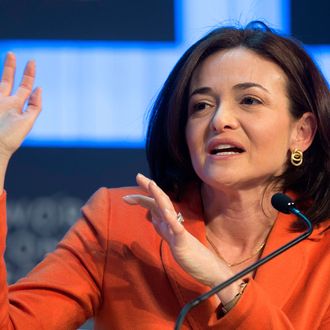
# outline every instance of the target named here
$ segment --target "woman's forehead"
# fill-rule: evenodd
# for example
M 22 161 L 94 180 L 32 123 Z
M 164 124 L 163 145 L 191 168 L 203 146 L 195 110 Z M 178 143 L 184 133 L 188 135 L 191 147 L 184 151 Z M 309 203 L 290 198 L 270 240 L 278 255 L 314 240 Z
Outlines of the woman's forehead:
M 258 84 L 270 89 L 277 88 L 286 88 L 287 78 L 283 70 L 274 62 L 261 56 L 253 51 L 243 47 L 238 47 L 231 49 L 218 51 L 212 54 L 202 61 L 193 72 L 189 90 L 191 94 L 194 89 L 204 87 L 213 87 L 223 85 L 230 85 L 234 86 L 238 84 L 247 83 Z

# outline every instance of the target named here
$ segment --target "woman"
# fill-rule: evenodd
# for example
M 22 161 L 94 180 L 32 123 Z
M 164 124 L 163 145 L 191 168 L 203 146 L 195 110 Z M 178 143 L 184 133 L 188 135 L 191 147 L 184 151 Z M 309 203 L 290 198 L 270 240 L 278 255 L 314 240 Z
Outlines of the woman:
M 0 328 L 37 329 L 74 329 L 90 317 L 95 317 L 95 329 L 172 329 L 179 313 L 184 304 L 296 237 L 303 228 L 294 216 L 279 214 L 271 207 L 270 198 L 276 192 L 286 192 L 297 200 L 298 205 L 313 220 L 314 230 L 309 239 L 297 245 L 243 279 L 235 282 L 190 312 L 182 329 L 328 329 L 330 325 L 330 265 L 329 244 L 330 240 L 329 175 L 329 89 L 321 74 L 308 56 L 296 42 L 253 24 L 244 29 L 228 28 L 216 29 L 191 47 L 178 62 L 161 91 L 151 115 L 147 141 L 147 152 L 153 181 L 139 174 L 137 180 L 138 188 L 100 189 L 82 209 L 82 216 L 54 251 L 25 278 L 9 288 L 8 297 L 5 284 L 0 297 Z M 34 63 L 28 63 L 21 85 L 15 95 L 9 96 L 13 78 L 14 56 L 9 54 L 2 79 L 2 114 L 1 149 L 3 178 L 8 160 L 32 125 L 41 107 L 40 90 L 33 92 L 29 98 L 27 111 L 22 113 L 21 108 L 31 92 L 34 78 Z M 4 219 L 6 194 L 2 194 L 1 208 Z M 4 251 L 5 228 L 1 228 L 1 247 Z M 5 283 L 5 267 L 1 265 L 1 283 Z

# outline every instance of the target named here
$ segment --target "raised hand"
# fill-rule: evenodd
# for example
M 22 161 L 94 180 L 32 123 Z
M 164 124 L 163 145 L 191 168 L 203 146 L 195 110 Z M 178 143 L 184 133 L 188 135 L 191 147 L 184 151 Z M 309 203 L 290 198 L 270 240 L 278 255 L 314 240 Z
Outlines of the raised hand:
M 149 196 L 137 195 L 128 195 L 123 198 L 128 204 L 135 205 L 137 204 L 150 210 L 152 217 L 152 222 L 155 229 L 162 238 L 166 240 L 170 247 L 173 255 L 178 264 L 188 273 L 200 282 L 211 287 L 223 281 L 233 275 L 233 272 L 216 256 L 212 252 L 185 229 L 183 224 L 179 223 L 177 218 L 177 214 L 171 201 L 167 195 L 157 186 L 155 182 L 138 173 L 137 180 L 137 184 L 147 192 Z
M 32 127 L 37 117 L 41 110 L 41 89 L 38 88 L 33 91 L 33 87 L 35 79 L 35 74 L 36 70 L 34 61 L 29 61 L 26 65 L 21 82 L 15 93 L 12 93 L 13 86 L 16 67 L 16 59 L 14 53 L 8 53 L 5 62 L 0 85 L 0 164 L 9 160 L 11 156 L 20 145 Z M 25 110 L 24 107 L 27 102 Z

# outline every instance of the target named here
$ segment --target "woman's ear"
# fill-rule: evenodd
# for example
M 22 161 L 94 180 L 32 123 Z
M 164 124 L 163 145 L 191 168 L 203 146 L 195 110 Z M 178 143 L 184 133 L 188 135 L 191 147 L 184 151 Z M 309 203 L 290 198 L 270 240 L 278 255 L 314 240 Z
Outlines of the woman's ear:
M 303 152 L 308 149 L 311 144 L 312 144 L 317 128 L 317 123 L 315 115 L 311 112 L 307 112 L 302 115 L 302 116 L 295 124 L 295 128 L 292 137 L 291 145 L 291 149 L 297 148 L 299 149 Z

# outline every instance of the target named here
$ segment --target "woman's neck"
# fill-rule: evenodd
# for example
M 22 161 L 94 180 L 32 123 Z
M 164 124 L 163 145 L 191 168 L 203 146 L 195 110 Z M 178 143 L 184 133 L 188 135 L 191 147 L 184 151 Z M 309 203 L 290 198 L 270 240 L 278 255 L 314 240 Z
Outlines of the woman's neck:
M 212 237 L 220 240 L 224 244 L 233 245 L 237 246 L 239 242 L 241 250 L 248 250 L 252 249 L 258 244 L 265 241 L 272 227 L 277 215 L 277 211 L 272 208 L 270 201 L 273 192 L 267 190 L 263 188 L 259 188 L 241 191 L 225 190 L 217 190 L 203 184 L 201 192 L 207 228 L 207 232 L 211 233 Z

